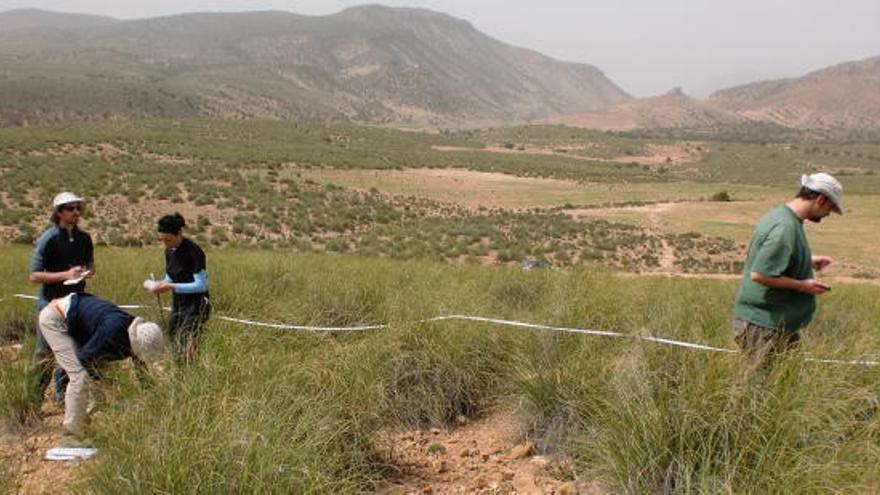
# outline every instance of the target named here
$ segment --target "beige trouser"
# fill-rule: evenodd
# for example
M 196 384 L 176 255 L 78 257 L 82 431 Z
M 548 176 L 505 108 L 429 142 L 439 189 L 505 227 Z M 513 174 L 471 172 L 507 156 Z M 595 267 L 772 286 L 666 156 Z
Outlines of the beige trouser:
M 66 431 L 74 435 L 81 435 L 87 420 L 87 409 L 89 394 L 89 385 L 90 379 L 88 373 L 78 359 L 76 354 L 77 346 L 73 338 L 69 335 L 67 322 L 58 306 L 53 301 L 40 312 L 39 319 L 40 328 L 46 341 L 52 350 L 58 364 L 68 375 L 70 380 L 66 390 L 65 401 L 65 411 L 63 426 Z

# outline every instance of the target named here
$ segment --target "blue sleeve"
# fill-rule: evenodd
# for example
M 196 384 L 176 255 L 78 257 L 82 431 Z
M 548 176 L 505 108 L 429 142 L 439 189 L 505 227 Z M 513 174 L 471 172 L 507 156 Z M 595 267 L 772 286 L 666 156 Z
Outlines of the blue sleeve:
M 174 292 L 181 294 L 189 294 L 202 293 L 208 291 L 207 271 L 204 269 L 194 274 L 194 281 L 189 283 L 174 283 Z
M 173 283 L 173 281 L 171 277 L 166 273 L 165 277 L 164 277 L 163 281 L 167 283 Z
M 50 236 L 45 234 L 44 233 L 37 241 L 32 255 L 30 273 L 45 271 L 45 252 Z

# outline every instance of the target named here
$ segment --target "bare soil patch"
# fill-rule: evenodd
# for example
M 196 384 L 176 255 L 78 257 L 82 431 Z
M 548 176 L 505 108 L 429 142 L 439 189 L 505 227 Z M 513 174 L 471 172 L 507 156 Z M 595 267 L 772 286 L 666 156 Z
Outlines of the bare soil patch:
M 387 453 L 390 462 L 399 472 L 384 484 L 377 492 L 385 495 L 410 494 L 446 494 L 467 493 L 496 494 L 607 494 L 599 483 L 574 479 L 570 460 L 560 455 L 538 455 L 535 444 L 526 440 L 526 426 L 512 413 L 496 412 L 471 422 L 459 417 L 459 426 L 449 430 L 437 429 L 390 433 L 380 441 L 380 449 Z
M 414 168 L 401 170 L 313 170 L 301 171 L 302 176 L 321 182 L 327 181 L 358 190 L 365 191 L 373 187 L 386 193 L 424 198 L 456 204 L 472 210 L 481 207 L 515 209 L 538 207 L 548 207 L 588 198 L 587 190 L 573 181 L 543 178 L 521 177 L 495 172 L 482 172 L 463 169 L 445 169 Z
M 497 145 L 488 146 L 484 148 L 476 148 L 436 145 L 431 148 L 435 150 L 449 152 L 485 152 L 509 154 L 520 154 L 567 157 L 576 160 L 609 162 L 618 163 L 636 163 L 654 168 L 662 166 L 672 166 L 695 162 L 700 160 L 701 154 L 684 143 L 676 143 L 667 145 L 651 144 L 645 146 L 645 153 L 638 155 L 623 155 L 610 157 L 590 155 L 591 147 L 587 146 L 574 147 L 570 146 L 564 146 L 549 148 L 534 148 L 520 149 Z

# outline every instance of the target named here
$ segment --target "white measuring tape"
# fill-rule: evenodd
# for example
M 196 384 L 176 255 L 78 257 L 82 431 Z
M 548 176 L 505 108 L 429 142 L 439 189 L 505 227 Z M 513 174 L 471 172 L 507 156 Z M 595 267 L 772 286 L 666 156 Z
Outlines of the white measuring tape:
M 661 344 L 720 353 L 740 353 L 736 350 L 716 347 L 695 343 L 651 336 L 633 335 L 603 330 L 553 326 L 509 320 L 497 319 L 478 316 L 458 315 L 443 315 L 417 320 L 416 323 L 424 323 L 446 321 L 472 321 L 507 326 L 597 336 L 620 338 L 631 338 Z M 249 326 L 288 330 L 297 330 L 315 332 L 358 332 L 388 328 L 389 324 L 381 324 L 341 327 L 309 326 L 278 323 L 269 323 L 252 320 L 235 318 L 224 316 L 216 316 L 220 320 Z M 845 365 L 872 366 L 879 366 L 880 362 L 869 360 L 845 360 L 806 358 L 809 362 Z M 119 305 L 124 309 L 142 309 L 152 307 L 141 305 Z M 21 294 L 13 294 L 13 297 L 24 299 L 37 300 L 36 296 Z M 164 306 L 163 310 L 169 311 L 171 309 Z

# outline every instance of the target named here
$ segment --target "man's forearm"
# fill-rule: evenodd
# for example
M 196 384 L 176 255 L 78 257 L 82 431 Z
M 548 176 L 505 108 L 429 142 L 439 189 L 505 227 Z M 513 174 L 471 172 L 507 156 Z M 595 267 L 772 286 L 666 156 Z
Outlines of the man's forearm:
M 776 289 L 783 289 L 799 291 L 803 291 L 803 281 L 786 276 L 770 277 L 757 272 L 751 272 L 750 276 L 752 280 L 768 287 Z
M 67 272 L 32 272 L 29 278 L 31 282 L 39 284 L 56 284 L 67 280 Z

